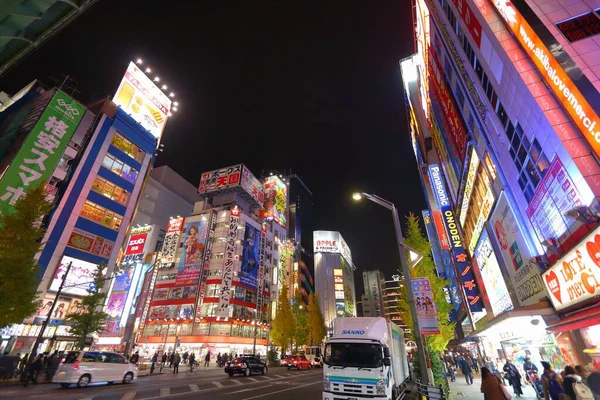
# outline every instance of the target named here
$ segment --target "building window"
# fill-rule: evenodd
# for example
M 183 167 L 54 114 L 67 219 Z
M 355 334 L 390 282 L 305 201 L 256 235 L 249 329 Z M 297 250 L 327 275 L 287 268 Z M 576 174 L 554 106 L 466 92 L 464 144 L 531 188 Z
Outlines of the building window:
M 112 211 L 106 209 L 96 204 L 89 201 L 86 201 L 83 207 L 80 215 L 84 218 L 92 221 L 107 227 L 114 230 L 118 230 L 122 222 L 122 216 Z
M 111 142 L 111 144 L 131 157 L 137 161 L 141 163 L 143 160 L 146 153 L 140 148 L 127 139 L 122 136 L 116 132 Z
M 94 181 L 92 188 L 92 190 L 108 198 L 117 202 L 122 205 L 126 206 L 130 198 L 130 194 L 122 188 L 112 183 L 101 177 L 97 176 Z
M 600 19 L 597 12 L 591 12 L 566 20 L 556 24 L 556 26 L 569 42 L 573 42 L 596 35 L 600 33 Z
M 138 171 L 109 154 L 107 154 L 104 159 L 102 165 L 114 173 L 131 183 L 134 183 L 138 175 Z

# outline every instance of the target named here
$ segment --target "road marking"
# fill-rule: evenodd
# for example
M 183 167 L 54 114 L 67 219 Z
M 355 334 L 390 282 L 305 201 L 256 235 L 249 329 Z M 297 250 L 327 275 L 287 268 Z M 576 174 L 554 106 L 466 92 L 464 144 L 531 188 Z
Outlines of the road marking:
M 272 380 L 275 379 L 267 376 L 263 376 L 261 377 L 265 380 Z
M 88 397 L 79 399 L 80 400 L 93 400 L 93 398 L 91 397 Z
M 189 387 L 192 392 L 196 392 L 200 390 L 198 386 L 199 385 L 193 384 L 189 384 Z
M 274 375 L 277 377 L 281 378 L 285 378 L 287 376 L 281 375 Z
M 244 400 L 250 400 L 260 398 L 267 396 L 284 392 L 297 389 L 303 387 L 322 383 L 322 381 L 317 381 L 315 382 L 314 382 L 285 389 L 279 390 L 274 392 L 266 393 L 251 397 L 243 399 Z
M 229 381 L 234 382 L 234 383 L 240 385 L 238 384 L 242 384 L 242 382 L 238 380 L 234 379 L 230 379 Z
M 227 393 L 229 396 L 229 394 L 233 394 L 245 392 L 257 390 L 263 389 L 269 387 L 273 386 L 271 385 L 266 385 L 260 387 L 243 389 L 236 391 Z
M 256 379 L 251 377 L 249 377 L 246 379 L 254 382 L 260 382 Z
M 160 388 L 160 395 L 161 397 L 168 396 L 172 393 L 169 392 L 171 391 L 169 387 L 165 388 Z
M 125 393 L 121 400 L 133 400 L 135 397 L 137 393 L 138 392 L 127 392 L 129 393 Z
M 213 381 L 212 383 L 217 387 L 223 387 L 223 384 L 219 382 Z

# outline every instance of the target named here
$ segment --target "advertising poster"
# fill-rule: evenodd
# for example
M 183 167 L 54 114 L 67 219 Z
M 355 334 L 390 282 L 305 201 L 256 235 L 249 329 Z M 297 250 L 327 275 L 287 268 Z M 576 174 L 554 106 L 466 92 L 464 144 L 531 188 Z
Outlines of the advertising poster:
M 241 263 L 240 284 L 255 291 L 257 290 L 259 266 L 260 266 L 260 254 L 261 232 L 260 230 L 247 223 L 245 230 L 243 249 L 243 253 L 241 259 Z
M 116 275 L 115 282 L 112 289 L 113 292 L 117 292 L 128 291 L 131 285 L 131 284 L 135 269 L 135 267 L 124 267 L 119 271 L 118 271 Z
M 489 300 L 493 316 L 497 316 L 503 312 L 514 308 L 503 276 L 489 237 L 486 229 L 483 229 L 479 242 L 475 249 L 473 259 L 474 267 L 479 271 L 483 283 L 482 292 L 486 294 Z
M 161 253 L 161 258 L 164 259 L 164 263 L 169 264 L 174 264 L 177 253 L 181 232 L 183 225 L 184 218 L 179 217 L 177 218 L 171 218 L 169 221 L 166 234 L 163 243 Z
M 183 287 L 174 287 L 176 288 L 171 288 L 169 291 L 168 299 L 171 300 L 177 300 L 182 298 L 183 294 Z
M 206 242 L 207 232 L 207 222 L 205 217 L 198 221 L 192 222 L 186 222 L 184 230 L 184 235 L 182 251 L 176 278 L 176 284 L 187 283 L 198 283 L 200 276 L 200 267 L 202 264 L 202 257 Z
M 15 202 L 31 189 L 35 188 L 43 181 L 48 180 L 59 162 L 69 142 L 84 114 L 86 109 L 77 102 L 61 91 L 57 90 L 40 118 L 26 138 L 18 152 L 8 167 L 3 173 L 0 182 L 0 214 L 6 214 L 12 212 Z
M 240 217 L 238 207 L 232 209 L 230 219 L 225 255 L 219 304 L 214 316 L 220 318 L 222 317 L 227 318 L 229 315 L 229 305 L 232 292 L 233 275 L 234 269 L 235 244 Z
M 196 298 L 197 288 L 196 286 L 187 286 L 183 288 L 183 293 L 182 298 L 185 299 L 192 299 Z
M 212 254 L 212 245 L 214 241 L 214 237 L 215 233 L 217 216 L 217 211 L 213 210 L 211 213 L 210 225 L 206 244 L 204 254 L 204 258 L 201 275 L 200 281 L 199 294 L 197 304 L 197 312 L 196 314 L 198 323 L 201 315 L 200 310 L 203 300 L 206 287 L 206 282 L 208 278 L 210 261 Z M 194 297 L 196 294 L 194 291 Z
M 97 265 L 67 256 L 64 255 L 56 271 L 49 290 L 56 292 L 60 287 L 63 275 L 66 271 L 70 262 L 73 263 L 65 281 L 65 286 L 62 291 L 63 294 L 68 294 L 80 296 L 84 296 L 88 295 L 87 288 L 93 288 L 93 276 L 97 268 Z
M 241 185 L 243 164 L 238 164 L 236 165 L 202 173 L 198 193 L 201 194 L 208 193 Z
M 164 319 L 165 317 L 165 306 L 156 306 L 150 308 L 149 316 L 147 316 L 151 319 Z
M 169 289 L 165 288 L 159 288 L 155 289 L 153 298 L 151 298 L 155 301 L 159 301 L 166 300 L 168 299 Z
M 490 222 L 493 233 L 492 237 L 500 249 L 500 256 L 506 266 L 506 270 L 521 306 L 534 304 L 547 295 L 538 265 L 530 260 L 534 256 L 527 245 L 521 228 L 505 193 L 501 192 L 495 208 L 490 218 Z
M 550 295 L 551 300 L 556 310 L 559 311 L 580 303 L 600 296 L 600 228 L 596 228 L 581 242 L 567 253 L 548 270 L 543 273 L 543 281 Z
M 126 292 L 121 292 L 117 293 L 112 293 L 109 298 L 107 307 L 106 312 L 109 316 L 110 319 L 118 319 L 122 312 L 126 302 L 127 294 Z
M 263 180 L 264 194 L 264 203 L 263 208 L 260 212 L 260 217 L 268 219 L 272 219 L 277 223 L 283 227 L 285 227 L 287 222 L 287 204 L 288 200 L 287 191 L 287 186 L 278 176 L 270 176 Z
M 257 308 L 257 319 L 262 320 L 263 299 L 264 283 L 264 277 L 263 277 L 265 265 L 265 252 L 266 238 L 267 226 L 264 222 L 261 227 L 260 242 L 260 247 L 259 251 L 260 253 L 258 279 Z
M 241 186 L 261 207 L 264 203 L 264 195 L 263 186 L 260 182 L 250 171 L 246 166 L 242 165 L 243 166 Z
M 436 307 L 434 301 L 432 289 L 428 278 L 412 278 L 412 284 L 417 314 L 420 329 L 422 334 L 438 334 L 440 333 Z
M 187 304 L 185 305 L 181 305 L 179 313 L 179 318 L 186 319 L 191 319 L 193 315 L 194 305 L 192 304 Z
M 178 318 L 179 314 L 180 306 L 178 305 L 167 305 L 169 306 L 165 306 L 165 319 L 174 319 Z
M 148 231 L 143 233 L 135 234 L 131 235 L 124 255 L 137 255 L 143 253 L 145 244 L 148 236 Z
M 126 71 L 125 75 L 118 88 L 113 100 L 116 105 L 120 107 L 154 136 L 160 138 L 165 126 L 171 106 L 171 99 L 160 90 L 148 76 L 132 62 L 130 62 Z

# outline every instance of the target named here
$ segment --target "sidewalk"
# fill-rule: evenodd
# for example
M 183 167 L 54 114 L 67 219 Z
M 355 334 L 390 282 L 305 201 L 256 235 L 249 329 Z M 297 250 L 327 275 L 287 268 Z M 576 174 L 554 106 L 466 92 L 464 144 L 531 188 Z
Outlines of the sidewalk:
M 483 399 L 483 395 L 480 391 L 481 383 L 481 378 L 479 374 L 474 374 L 474 383 L 471 385 L 467 385 L 465 377 L 461 374 L 457 374 L 455 382 L 449 381 L 450 387 L 450 399 Z M 506 386 L 514 399 L 529 400 L 537 400 L 534 389 L 529 385 L 522 385 L 523 395 L 519 398 L 515 395 L 511 386 Z

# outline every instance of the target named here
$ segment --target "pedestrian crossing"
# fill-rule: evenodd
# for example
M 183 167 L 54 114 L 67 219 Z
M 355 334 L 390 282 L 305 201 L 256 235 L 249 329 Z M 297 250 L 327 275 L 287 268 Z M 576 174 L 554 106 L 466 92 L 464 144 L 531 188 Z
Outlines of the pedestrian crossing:
M 305 376 L 315 376 L 323 373 L 320 370 L 296 371 L 294 373 L 266 375 L 256 375 L 249 377 L 242 377 L 238 379 L 226 378 L 219 380 L 199 380 L 194 383 L 186 383 L 185 385 L 160 387 L 154 390 L 145 390 L 141 380 L 137 381 L 140 390 L 136 391 L 129 391 L 116 397 L 113 392 L 110 396 L 111 399 L 125 400 L 150 400 L 163 398 L 180 395 L 186 393 L 197 393 L 217 391 L 221 389 L 235 389 L 244 385 L 242 391 L 253 391 L 245 388 L 249 385 L 264 383 L 268 382 L 270 386 L 279 384 L 282 385 L 289 381 L 289 379 Z M 108 393 L 97 393 L 91 396 L 89 394 L 76 400 L 104 400 L 109 398 Z

